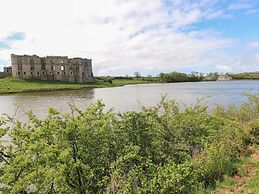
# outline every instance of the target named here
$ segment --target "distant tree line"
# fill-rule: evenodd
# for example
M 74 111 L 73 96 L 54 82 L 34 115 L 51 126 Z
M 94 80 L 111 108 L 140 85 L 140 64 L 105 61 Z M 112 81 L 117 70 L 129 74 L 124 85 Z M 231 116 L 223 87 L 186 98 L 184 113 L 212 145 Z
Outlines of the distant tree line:
M 112 81 L 114 78 L 110 76 L 100 76 L 96 78 L 97 80 L 109 83 L 112 83 Z
M 158 75 L 160 81 L 163 82 L 169 83 L 174 82 L 189 82 L 202 81 L 203 79 L 203 75 L 200 73 L 194 72 L 190 74 L 181 73 L 177 72 L 172 72 L 170 73 L 160 73 L 159 76 Z
M 173 71 L 174 72 L 165 73 L 161 72 L 159 75 L 155 76 L 150 75 L 144 76 L 142 75 L 138 72 L 134 72 L 132 76 L 127 75 L 125 76 L 103 76 L 97 77 L 97 80 L 104 81 L 102 82 L 112 83 L 114 79 L 127 80 L 131 80 L 136 79 L 142 81 L 161 82 L 165 83 L 182 82 L 188 82 L 209 81 L 214 81 L 218 80 L 219 74 L 218 72 L 211 72 L 206 74 L 206 76 L 205 76 L 201 73 L 197 72 L 193 72 L 189 74 Z M 258 80 L 259 78 L 259 72 L 253 72 L 249 73 L 239 73 L 237 74 L 229 73 L 224 74 L 234 79 L 235 80 L 252 80 L 250 79 Z
M 112 80 L 117 79 L 124 79 L 131 80 L 136 79 L 146 81 L 167 82 L 165 83 L 178 82 L 191 82 L 202 81 L 204 78 L 203 73 L 193 72 L 190 74 L 183 73 L 174 71 L 175 72 L 165 73 L 160 73 L 159 75 L 155 76 L 150 75 L 144 76 L 140 76 L 142 75 L 138 72 L 134 72 L 134 76 L 127 76 L 129 75 L 123 76 L 101 76 L 97 77 L 98 80 L 110 83 L 112 83 Z
M 254 72 L 250 73 L 244 72 L 246 73 L 231 74 L 228 75 L 230 76 L 234 79 L 239 80 L 248 80 L 253 79 L 258 80 L 259 78 L 259 72 Z

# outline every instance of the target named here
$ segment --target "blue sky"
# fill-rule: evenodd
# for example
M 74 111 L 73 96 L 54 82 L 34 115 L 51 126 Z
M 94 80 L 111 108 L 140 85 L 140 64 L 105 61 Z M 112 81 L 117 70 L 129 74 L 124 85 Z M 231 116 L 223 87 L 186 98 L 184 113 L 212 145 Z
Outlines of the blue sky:
M 21 32 L 13 32 L 15 33 L 10 33 L 6 38 L 5 36 L 2 40 L 1 38 L 0 45 L 0 50 L 6 50 L 6 49 L 8 50 L 12 48 L 12 46 L 11 46 L 13 42 L 23 40 L 25 39 L 25 34 Z
M 259 30 L 258 26 L 259 18 L 259 13 L 255 13 L 257 14 L 247 12 L 247 10 L 238 10 L 240 11 L 231 12 L 231 16 L 228 17 L 230 18 L 220 18 L 201 22 L 193 26 L 196 29 L 205 29 L 212 28 L 222 33 L 223 36 L 227 38 L 237 39 L 240 41 L 257 41 L 259 37 Z M 255 7 L 259 10 L 259 5 Z
M 28 0 L 24 1 L 16 0 L 2 0 L 1 4 L 0 21 L 0 70 L 4 66 L 10 64 L 10 53 L 25 54 L 36 54 L 41 56 L 52 55 L 66 55 L 70 57 L 80 56 L 93 59 L 93 66 L 95 75 L 132 75 L 136 70 L 145 75 L 150 74 L 155 75 L 161 72 L 180 71 L 186 72 L 197 71 L 205 73 L 210 72 L 230 72 L 259 71 L 259 0 L 133 0 L 97 0 L 93 1 L 89 0 L 37 0 Z

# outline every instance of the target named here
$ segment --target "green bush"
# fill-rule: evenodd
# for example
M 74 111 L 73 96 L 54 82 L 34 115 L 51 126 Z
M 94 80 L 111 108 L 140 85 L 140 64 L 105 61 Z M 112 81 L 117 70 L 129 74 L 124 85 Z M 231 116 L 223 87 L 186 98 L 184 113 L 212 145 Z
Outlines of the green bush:
M 113 79 L 115 78 L 108 76 L 101 76 L 103 77 L 98 77 L 97 79 L 102 81 L 105 82 L 112 84 L 113 83 Z
M 193 192 L 203 187 L 213 187 L 217 181 L 221 180 L 224 175 L 233 175 L 236 169 L 236 164 L 246 149 L 247 145 L 255 142 L 258 137 L 258 96 L 253 96 L 249 103 L 239 109 L 231 108 L 227 110 L 219 108 L 212 112 L 208 111 L 206 107 L 199 104 L 181 109 L 175 101 L 164 99 L 155 107 L 145 107 L 139 112 L 132 111 L 121 114 L 110 111 L 104 111 L 104 105 L 99 101 L 84 110 L 80 110 L 75 107 L 71 107 L 73 111 L 69 114 L 63 114 L 54 109 L 50 109 L 47 118 L 42 120 L 36 117 L 32 112 L 28 113 L 29 122 L 24 124 L 9 116 L 0 119 L 0 137 L 10 136 L 6 143 L 1 138 L 0 161 L 0 189 L 5 193 L 26 193 L 30 192 L 39 193 L 117 193 L 188 193 Z

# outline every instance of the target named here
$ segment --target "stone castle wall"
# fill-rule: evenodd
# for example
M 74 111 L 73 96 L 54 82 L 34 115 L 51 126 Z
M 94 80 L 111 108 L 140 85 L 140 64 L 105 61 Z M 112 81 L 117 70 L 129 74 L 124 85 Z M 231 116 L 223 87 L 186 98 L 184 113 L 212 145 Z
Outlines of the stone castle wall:
M 12 67 L 10 66 L 8 67 L 4 67 L 4 71 L 2 72 L 0 72 L 0 77 L 7 77 L 12 76 Z
M 12 70 L 12 76 L 22 78 L 24 79 L 35 78 L 43 80 L 56 80 L 69 82 L 74 83 L 83 83 L 95 81 L 94 80 L 92 69 L 92 60 L 84 58 L 69 58 L 65 56 L 52 56 L 40 57 L 36 55 L 28 56 L 30 55 L 17 55 L 11 54 Z

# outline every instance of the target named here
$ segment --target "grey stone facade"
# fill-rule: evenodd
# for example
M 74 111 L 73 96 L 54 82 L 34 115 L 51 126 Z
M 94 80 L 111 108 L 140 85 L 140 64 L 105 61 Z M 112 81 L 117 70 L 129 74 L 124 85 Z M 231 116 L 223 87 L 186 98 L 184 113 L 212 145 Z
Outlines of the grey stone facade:
M 43 80 L 56 80 L 69 82 L 74 83 L 83 83 L 95 81 L 94 80 L 92 69 L 92 60 L 84 58 L 69 58 L 66 56 L 52 56 L 40 57 L 36 55 L 18 55 L 12 54 L 11 57 L 12 69 L 12 73 L 13 77 L 18 77 L 24 79 L 36 78 Z
M 4 67 L 4 71 L 2 72 L 0 72 L 0 77 L 5 77 L 12 76 L 12 67 L 10 66 L 8 67 Z

